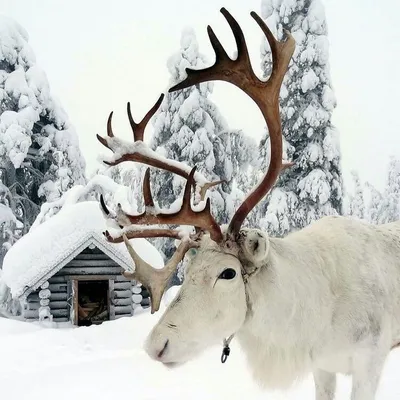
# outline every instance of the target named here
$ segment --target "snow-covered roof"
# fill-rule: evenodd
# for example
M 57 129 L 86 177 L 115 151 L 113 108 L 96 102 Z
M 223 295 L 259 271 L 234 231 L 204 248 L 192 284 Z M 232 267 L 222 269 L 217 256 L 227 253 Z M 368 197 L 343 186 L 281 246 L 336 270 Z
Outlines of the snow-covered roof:
M 70 261 L 91 244 L 95 245 L 123 268 L 127 270 L 134 270 L 134 265 L 124 243 L 114 244 L 107 241 L 102 234 L 107 227 L 98 203 L 93 201 L 87 201 L 64 207 L 59 213 L 29 232 L 13 245 L 4 257 L 2 279 L 10 289 L 13 297 L 25 296 L 37 288 L 66 265 Z M 132 239 L 131 243 L 140 256 L 153 266 L 158 267 L 163 265 L 162 257 L 156 249 L 145 239 Z

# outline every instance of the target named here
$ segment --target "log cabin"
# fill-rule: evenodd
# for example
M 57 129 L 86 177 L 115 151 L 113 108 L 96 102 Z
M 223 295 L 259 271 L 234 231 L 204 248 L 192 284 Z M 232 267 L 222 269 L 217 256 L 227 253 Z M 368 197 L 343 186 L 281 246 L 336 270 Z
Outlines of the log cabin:
M 78 326 L 86 326 L 126 316 L 131 316 L 149 306 L 149 294 L 137 281 L 127 280 L 122 274 L 123 270 L 132 271 L 134 264 L 124 244 L 114 244 L 107 241 L 102 233 L 106 228 L 105 222 L 97 202 L 88 201 L 66 206 L 54 216 L 33 229 L 12 246 L 4 258 L 2 280 L 8 287 L 13 298 L 20 300 L 22 317 L 29 321 L 41 321 L 68 322 Z M 162 266 L 164 262 L 157 250 L 146 239 L 133 239 L 130 244 L 149 262 Z

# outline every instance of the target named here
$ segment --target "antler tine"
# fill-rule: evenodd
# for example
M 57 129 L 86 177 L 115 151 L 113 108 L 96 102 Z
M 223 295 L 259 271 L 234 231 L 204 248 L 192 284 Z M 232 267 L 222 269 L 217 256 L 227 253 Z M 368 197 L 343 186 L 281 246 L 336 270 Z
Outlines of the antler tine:
M 241 60 L 242 62 L 246 62 L 249 66 L 251 65 L 248 51 L 247 46 L 243 32 L 239 24 L 227 10 L 223 7 L 220 11 L 223 15 L 229 24 L 234 36 L 237 48 L 237 60 Z
M 169 89 L 169 92 L 183 89 L 199 83 L 214 80 L 220 80 L 229 82 L 243 89 L 244 85 L 250 88 L 258 79 L 252 69 L 244 34 L 240 26 L 230 13 L 225 8 L 221 8 L 221 12 L 227 21 L 231 29 L 235 39 L 238 54 L 236 60 L 232 60 L 228 55 L 210 25 L 207 28 L 208 35 L 216 57 L 215 63 L 210 67 L 199 70 L 190 68 L 186 68 L 187 78 L 181 82 Z M 253 98 L 253 94 L 248 91 L 249 96 Z
M 182 235 L 180 231 L 171 229 L 163 229 L 161 228 L 157 229 L 148 228 L 144 229 L 141 229 L 123 232 L 129 239 L 140 238 L 154 238 L 163 237 L 175 239 L 182 240 Z M 122 235 L 113 236 L 107 229 L 103 234 L 109 242 L 114 243 L 121 243 L 123 240 Z
M 254 11 L 251 14 L 265 34 L 270 45 L 273 57 L 273 67 L 271 75 L 268 81 L 261 81 L 255 74 L 252 68 L 244 36 L 239 24 L 226 9 L 222 7 L 221 12 L 229 24 L 234 35 L 238 50 L 238 56 L 236 60 L 232 60 L 227 54 L 212 29 L 208 26 L 208 34 L 216 55 L 216 60 L 213 66 L 200 70 L 186 69 L 187 78 L 169 90 L 170 92 L 188 87 L 195 84 L 212 80 L 219 80 L 226 81 L 238 87 L 253 99 L 261 111 L 269 130 L 271 149 L 270 165 L 267 172 L 262 180 L 243 202 L 232 218 L 228 230 L 229 235 L 235 237 L 239 232 L 240 228 L 248 214 L 255 206 L 268 192 L 275 182 L 282 168 L 282 133 L 279 110 L 279 93 L 282 82 L 295 47 L 295 42 L 292 36 L 287 32 L 287 38 L 285 42 L 280 42 L 275 39 L 272 33 L 261 18 Z
M 127 103 L 127 111 L 128 117 L 133 133 L 134 137 L 134 141 L 143 141 L 145 129 L 149 121 L 158 109 L 160 106 L 164 98 L 164 94 L 161 94 L 157 101 L 154 105 L 146 114 L 142 120 L 138 123 L 135 122 L 132 116 L 130 102 Z
M 147 168 L 144 176 L 143 185 L 143 189 L 144 203 L 145 207 L 153 207 L 155 206 L 151 191 L 150 180 L 150 168 Z
M 192 211 L 191 206 L 191 189 L 193 185 L 194 187 L 194 174 L 197 168 L 198 167 L 194 167 L 190 173 L 187 179 L 184 190 L 181 209 L 182 212 L 190 213 Z
M 251 11 L 251 15 L 257 23 L 265 35 L 270 46 L 272 57 L 272 63 L 273 65 L 271 75 L 267 83 L 276 90 L 275 96 L 279 97 L 280 88 L 287 70 L 289 63 L 294 51 L 295 45 L 295 41 L 288 30 L 284 30 L 284 31 L 288 39 L 284 42 L 277 41 L 269 28 L 258 14 Z
M 151 313 L 158 311 L 160 306 L 162 296 L 170 279 L 176 270 L 178 264 L 184 257 L 189 248 L 195 247 L 195 244 L 186 241 L 182 241 L 171 258 L 163 268 L 159 269 L 155 269 L 138 255 L 129 242 L 127 237 L 123 234 L 123 240 L 135 264 L 135 271 L 132 273 L 124 273 L 125 277 L 139 281 L 149 292 L 151 300 Z
M 107 135 L 110 137 L 114 137 L 113 131 L 112 128 L 112 122 L 113 112 L 110 112 L 109 117 L 107 123 Z
M 112 125 L 113 112 L 110 113 L 107 122 L 107 136 L 103 137 L 97 134 L 97 138 L 102 145 L 114 152 L 114 157 L 112 161 L 102 161 L 107 165 L 114 166 L 125 161 L 130 161 L 137 162 L 173 173 L 187 179 L 191 169 L 186 165 L 180 162 L 174 160 L 170 160 L 161 156 L 149 148 L 143 143 L 144 131 L 146 126 L 161 104 L 164 98 L 164 94 L 161 94 L 157 101 L 144 117 L 141 122 L 136 123 L 133 119 L 129 102 L 127 106 L 128 117 L 134 134 L 134 145 L 128 144 L 114 136 Z M 200 174 L 196 178 L 196 183 L 201 186 L 208 181 Z
M 226 181 L 224 180 L 218 180 L 220 181 L 216 181 L 207 183 L 201 187 L 200 192 L 200 197 L 201 201 L 204 201 L 206 194 L 207 190 L 222 183 L 226 183 Z

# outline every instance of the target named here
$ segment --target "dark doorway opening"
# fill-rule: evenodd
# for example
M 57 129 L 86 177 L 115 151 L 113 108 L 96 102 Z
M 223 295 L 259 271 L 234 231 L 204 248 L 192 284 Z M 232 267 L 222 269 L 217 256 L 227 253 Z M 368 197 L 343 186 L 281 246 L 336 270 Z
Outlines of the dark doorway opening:
M 89 281 L 78 281 L 78 326 L 89 326 L 93 324 L 100 324 L 105 321 L 109 320 L 108 294 L 109 290 L 109 284 L 108 280 L 93 280 Z

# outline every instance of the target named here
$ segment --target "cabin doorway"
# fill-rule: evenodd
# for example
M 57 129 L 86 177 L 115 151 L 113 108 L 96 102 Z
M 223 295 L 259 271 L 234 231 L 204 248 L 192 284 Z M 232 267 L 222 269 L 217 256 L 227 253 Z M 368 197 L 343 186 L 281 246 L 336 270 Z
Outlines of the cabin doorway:
M 109 280 L 78 280 L 77 283 L 77 326 L 89 326 L 93 324 L 100 324 L 105 321 L 109 321 L 109 304 L 108 300 L 109 296 Z

